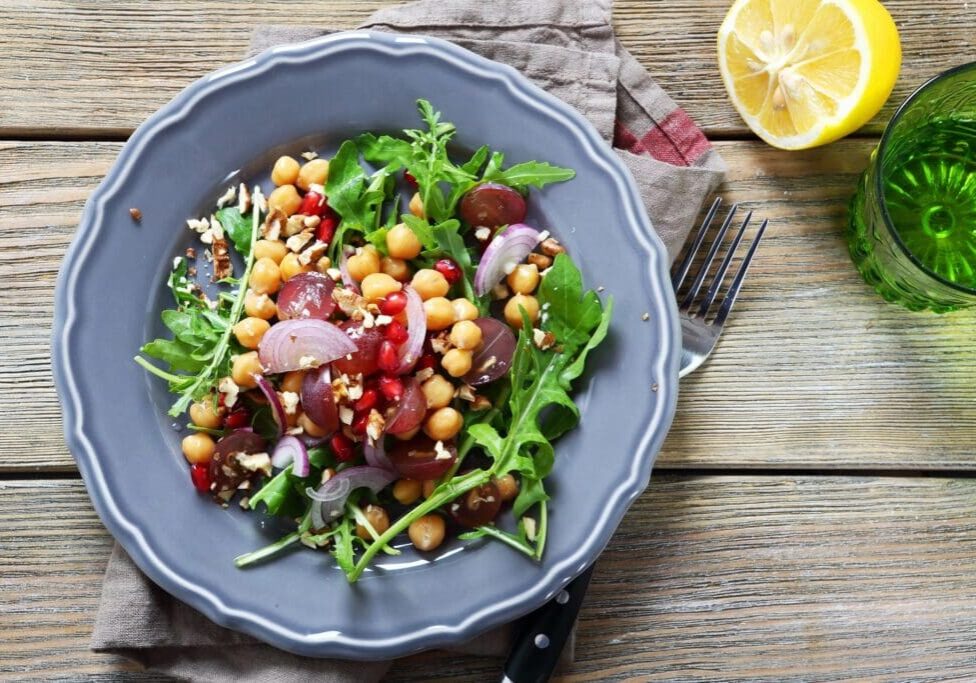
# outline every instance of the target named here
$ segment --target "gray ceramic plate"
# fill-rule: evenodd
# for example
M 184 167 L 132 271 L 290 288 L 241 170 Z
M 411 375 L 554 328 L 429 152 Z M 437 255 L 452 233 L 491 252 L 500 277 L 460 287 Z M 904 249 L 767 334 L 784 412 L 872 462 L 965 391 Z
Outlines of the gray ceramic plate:
M 630 176 L 603 140 L 578 113 L 507 68 L 440 40 L 355 32 L 271 51 L 197 81 L 143 124 L 127 143 L 105 180 L 90 198 L 58 282 L 53 354 L 56 380 L 63 406 L 67 441 L 103 523 L 154 582 L 219 623 L 299 654 L 365 659 L 390 657 L 462 641 L 534 609 L 597 558 L 632 500 L 646 487 L 655 455 L 669 427 L 676 401 L 679 336 L 665 250 L 651 228 Z M 600 348 L 577 392 L 583 424 L 557 444 L 557 464 L 552 475 L 549 540 L 543 561 L 538 565 L 498 543 L 451 544 L 434 559 L 411 552 L 381 563 L 351 587 L 326 553 L 300 552 L 246 572 L 234 569 L 232 558 L 267 543 L 279 531 L 255 515 L 217 507 L 190 487 L 177 432 L 164 412 L 171 399 L 162 385 L 131 361 L 142 340 L 162 332 L 157 313 L 169 301 L 163 286 L 172 258 L 192 242 L 183 220 L 206 211 L 225 186 L 229 172 L 258 181 L 281 149 L 299 152 L 311 144 L 328 151 L 345 137 L 363 130 L 388 131 L 417 126 L 415 99 L 427 97 L 459 130 L 458 144 L 472 149 L 484 143 L 506 153 L 509 164 L 536 158 L 576 169 L 577 179 L 532 193 L 530 222 L 553 230 L 580 264 L 587 284 L 614 295 L 617 306 L 609 340 Z M 143 210 L 141 225 L 130 220 L 129 207 Z

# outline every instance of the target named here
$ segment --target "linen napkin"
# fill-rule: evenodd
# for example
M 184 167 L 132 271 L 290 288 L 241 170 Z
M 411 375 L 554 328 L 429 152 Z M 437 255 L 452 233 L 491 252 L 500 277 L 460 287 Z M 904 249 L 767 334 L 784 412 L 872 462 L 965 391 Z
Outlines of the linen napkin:
M 377 11 L 360 28 L 403 33 L 418 33 L 447 39 L 482 55 L 515 67 L 532 81 L 581 111 L 622 159 L 634 177 L 652 223 L 674 259 L 702 206 L 723 179 L 725 164 L 687 114 L 672 101 L 645 70 L 616 40 L 611 24 L 612 0 L 422 0 Z M 149 581 L 117 545 L 108 563 L 91 645 L 94 650 L 124 655 L 157 672 L 196 681 L 303 681 L 311 679 L 340 683 L 379 680 L 387 672 L 391 662 L 352 662 L 298 657 L 263 644 L 248 636 L 217 626 Z M 251 54 L 276 45 L 317 38 L 331 31 L 321 28 L 259 27 L 252 35 Z M 507 626 L 486 633 L 455 649 L 460 652 L 485 655 L 504 655 L 513 630 Z M 568 643 L 563 659 L 571 661 L 573 647 Z

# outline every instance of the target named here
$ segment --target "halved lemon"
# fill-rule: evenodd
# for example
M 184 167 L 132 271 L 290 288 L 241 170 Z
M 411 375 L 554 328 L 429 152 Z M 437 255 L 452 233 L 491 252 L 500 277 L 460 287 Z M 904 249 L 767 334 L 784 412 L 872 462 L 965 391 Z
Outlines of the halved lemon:
M 879 111 L 892 91 L 900 69 L 901 50 L 898 32 L 890 15 L 878 0 L 735 0 L 718 33 L 719 67 L 730 98 L 747 125 L 767 143 L 782 149 L 803 149 L 832 142 L 859 129 Z

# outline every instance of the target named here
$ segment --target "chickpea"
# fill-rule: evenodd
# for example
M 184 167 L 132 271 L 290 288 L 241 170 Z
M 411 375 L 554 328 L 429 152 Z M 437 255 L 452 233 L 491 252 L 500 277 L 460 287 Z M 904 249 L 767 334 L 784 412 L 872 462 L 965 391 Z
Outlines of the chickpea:
M 425 499 L 430 497 L 437 485 L 437 480 L 424 480 L 422 483 L 422 494 Z
M 412 214 L 420 218 L 426 218 L 422 199 L 418 191 L 412 197 L 409 203 L 409 209 Z
M 413 231 L 409 227 L 401 223 L 390 229 L 386 237 L 387 250 L 391 257 L 408 260 L 416 258 L 420 253 L 422 249 L 422 243 Z
M 408 531 L 408 535 L 411 541 L 416 548 L 423 551 L 432 551 L 442 544 L 445 534 L 445 522 L 441 517 L 435 514 L 429 514 L 419 518 L 410 524 Z
M 255 259 L 269 258 L 277 264 L 279 264 L 288 252 L 288 250 L 284 242 L 276 240 L 259 239 L 254 246 L 254 253 Z
M 456 348 L 452 348 L 445 353 L 441 361 L 442 366 L 453 378 L 461 377 L 468 373 L 472 367 L 473 357 L 471 351 Z
M 384 508 L 369 503 L 363 512 L 365 517 L 378 535 L 384 533 L 389 527 L 389 517 Z M 357 536 L 367 541 L 373 538 L 365 526 L 361 524 L 357 524 L 356 531 Z
M 361 285 L 362 295 L 368 300 L 374 302 L 394 292 L 402 290 L 403 285 L 392 277 L 384 273 L 376 272 L 368 275 L 362 280 Z
M 245 295 L 244 309 L 247 316 L 268 320 L 277 314 L 277 308 L 275 302 L 271 300 L 267 294 L 257 294 L 250 288 Z
M 181 447 L 183 453 L 188 462 L 192 464 L 205 464 L 209 462 L 214 452 L 215 444 L 211 436 L 205 433 L 199 432 L 188 435 L 182 440 Z
M 406 261 L 402 259 L 389 257 L 383 257 L 381 260 L 381 271 L 400 282 L 408 282 L 411 277 L 410 269 Z
M 476 323 L 466 320 L 454 323 L 449 337 L 452 344 L 459 349 L 472 351 L 476 349 L 481 345 L 483 337 L 481 329 Z
M 515 294 L 506 304 L 504 308 L 504 316 L 509 325 L 518 329 L 523 326 L 523 321 L 520 307 L 524 309 L 530 321 L 534 323 L 538 319 L 539 313 L 539 305 L 538 301 L 534 296 L 522 294 Z
M 438 271 L 431 269 L 421 269 L 416 272 L 411 282 L 411 286 L 415 289 L 424 301 L 436 297 L 444 297 L 450 289 L 450 285 L 444 276 Z
M 301 205 L 302 199 L 294 185 L 286 184 L 278 187 L 270 193 L 267 199 L 269 210 L 278 209 L 287 216 L 290 216 L 297 212 Z
M 194 403 L 190 406 L 189 413 L 192 422 L 197 426 L 214 429 L 219 428 L 222 422 L 222 417 L 218 408 L 216 410 L 212 396 L 207 396 L 202 400 Z
M 330 433 L 327 430 L 311 420 L 303 411 L 298 416 L 296 422 L 297 426 L 301 427 L 308 436 L 315 438 L 321 438 L 326 436 Z
M 289 252 L 283 259 L 279 268 L 281 281 L 286 281 L 301 273 L 309 272 L 313 270 L 313 266 L 309 265 L 302 265 L 299 260 L 297 254 Z
M 513 292 L 520 294 L 530 294 L 535 290 L 539 283 L 540 278 L 537 266 L 530 264 L 519 264 L 515 268 L 507 277 L 507 281 L 508 285 Z
M 296 371 L 291 371 L 286 373 L 280 383 L 280 391 L 300 394 L 305 372 L 303 371 L 300 370 Z
M 454 385 L 441 375 L 435 374 L 421 384 L 421 389 L 425 396 L 428 409 L 438 409 L 449 405 L 453 399 L 454 395 Z
M 433 439 L 444 441 L 454 437 L 460 430 L 463 425 L 463 418 L 460 412 L 450 407 L 445 407 L 437 410 L 430 414 L 427 418 L 424 427 L 425 433 Z
M 392 493 L 395 499 L 403 505 L 410 505 L 420 498 L 422 491 L 422 484 L 419 480 L 405 479 L 400 479 L 394 485 Z
M 457 321 L 474 320 L 479 317 L 479 312 L 476 306 L 468 299 L 462 297 L 453 300 L 451 302 L 455 312 L 455 317 Z
M 257 349 L 261 339 L 266 332 L 270 329 L 270 323 L 263 319 L 256 317 L 248 317 L 237 323 L 233 328 L 233 333 L 242 346 L 249 349 Z
M 347 268 L 351 277 L 355 280 L 361 282 L 370 274 L 379 273 L 381 264 L 379 254 L 372 245 L 368 245 L 360 250 L 355 254 L 348 258 L 347 263 Z
M 519 486 L 517 481 L 512 474 L 508 473 L 495 479 L 495 484 L 498 490 L 500 498 L 502 502 L 507 502 L 515 498 L 519 491 Z
M 262 375 L 264 371 L 260 363 L 257 351 L 251 351 L 240 355 L 235 358 L 232 364 L 231 379 L 242 389 L 253 389 L 258 385 L 253 375 Z
M 272 294 L 278 291 L 281 283 L 281 276 L 278 264 L 270 258 L 265 257 L 256 261 L 252 267 L 249 282 L 250 287 L 258 294 Z
M 329 170 L 329 162 L 324 159 L 313 159 L 302 165 L 297 175 L 296 185 L 304 191 L 308 191 L 312 184 L 323 185 L 327 182 Z
M 298 178 L 300 166 L 299 162 L 292 157 L 286 155 L 278 158 L 275 163 L 272 170 L 271 177 L 272 182 L 277 186 L 294 184 Z
M 454 310 L 449 300 L 442 297 L 434 297 L 423 302 L 426 317 L 428 330 L 437 331 L 446 329 L 454 323 Z

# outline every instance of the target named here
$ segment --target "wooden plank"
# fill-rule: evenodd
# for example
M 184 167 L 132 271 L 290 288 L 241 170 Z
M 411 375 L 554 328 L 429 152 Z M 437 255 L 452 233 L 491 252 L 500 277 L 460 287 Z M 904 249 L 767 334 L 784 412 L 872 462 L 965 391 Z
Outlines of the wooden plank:
M 158 0 L 150 4 L 135 0 L 111 2 L 56 0 L 10 0 L 0 10 L 0 136 L 125 135 L 191 81 L 219 67 L 241 59 L 253 27 L 264 24 L 318 25 L 352 29 L 379 6 L 395 4 L 394 0 L 295 0 L 241 3 L 228 0 Z M 617 0 L 613 19 L 620 38 L 674 98 L 712 135 L 744 134 L 746 130 L 727 99 L 718 74 L 715 56 L 715 35 L 729 5 L 729 0 Z M 965 0 L 939 0 L 931 4 L 910 0 L 885 1 L 901 30 L 905 57 L 902 75 L 891 102 L 866 130 L 877 133 L 895 105 L 924 80 L 967 59 L 973 52 L 976 17 Z
M 970 578 L 976 563 L 976 481 L 969 479 L 906 478 L 679 476 L 660 476 L 635 504 L 598 565 L 581 617 L 577 662 L 562 680 L 585 681 L 631 678 L 646 680 L 918 680 L 973 679 L 976 675 L 972 646 L 976 631 L 976 588 Z M 110 541 L 94 514 L 79 481 L 53 480 L 0 482 L 0 643 L 0 675 L 43 678 L 110 675 L 133 670 L 121 660 L 88 652 L 87 645 Z M 392 680 L 490 680 L 498 673 L 498 661 L 441 654 L 415 656 L 395 664 Z
M 843 237 L 847 201 L 873 144 L 869 141 L 846 141 L 816 152 L 785 153 L 754 142 L 727 142 L 717 145 L 730 165 L 727 201 L 741 201 L 773 223 L 714 359 L 683 382 L 677 417 L 658 464 L 662 467 L 716 468 L 973 469 L 972 444 L 976 442 L 976 349 L 971 342 L 972 312 L 941 316 L 911 313 L 883 302 L 859 279 L 848 258 Z M 85 198 L 109 166 L 120 145 L 115 143 L 0 143 L 0 250 L 0 278 L 18 287 L 0 289 L 0 308 L 8 313 L 0 321 L 0 469 L 71 471 L 75 468 L 63 445 L 58 405 L 51 381 L 48 356 L 54 280 Z M 24 425 L 31 425 L 30 448 L 24 448 Z

